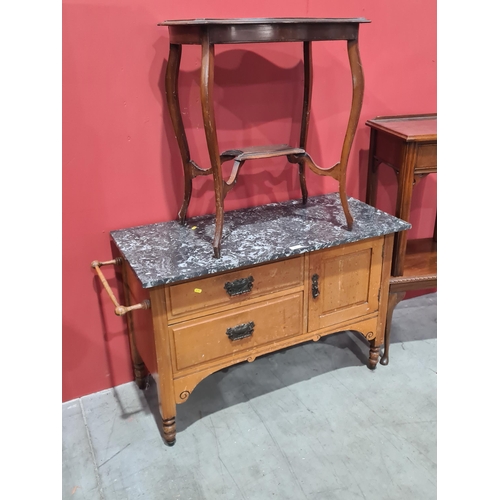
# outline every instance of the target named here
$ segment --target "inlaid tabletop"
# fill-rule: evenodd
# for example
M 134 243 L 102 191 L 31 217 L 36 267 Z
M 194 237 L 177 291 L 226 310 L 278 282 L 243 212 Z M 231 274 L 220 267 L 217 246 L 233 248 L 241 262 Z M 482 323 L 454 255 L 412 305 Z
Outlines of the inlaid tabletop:
M 345 218 L 338 193 L 334 193 L 310 198 L 305 206 L 300 200 L 295 200 L 226 212 L 225 217 L 220 259 L 213 258 L 214 215 L 201 216 L 189 219 L 185 227 L 177 221 L 163 222 L 113 231 L 110 235 L 137 276 L 144 289 L 267 262 L 409 229 L 410 224 L 353 198 L 349 198 L 349 204 L 354 220 L 353 231 L 347 231 Z

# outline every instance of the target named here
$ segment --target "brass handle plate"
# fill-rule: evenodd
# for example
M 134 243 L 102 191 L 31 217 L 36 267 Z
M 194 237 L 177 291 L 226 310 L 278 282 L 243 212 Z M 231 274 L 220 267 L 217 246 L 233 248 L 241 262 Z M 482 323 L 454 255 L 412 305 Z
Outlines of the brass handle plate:
M 238 325 L 234 327 L 229 328 L 226 330 L 226 334 L 231 341 L 241 340 L 241 339 L 249 337 L 253 334 L 255 325 L 253 321 Z
M 319 276 L 318 274 L 314 274 L 312 277 L 312 289 L 311 287 L 312 292 L 312 296 L 313 298 L 317 298 L 319 295 L 320 294 L 319 290 L 319 286 L 318 279 L 319 281 Z
M 235 280 L 231 282 L 225 282 L 224 288 L 228 294 L 228 295 L 232 296 L 239 295 L 250 292 L 252 289 L 254 280 L 253 276 L 248 276 L 247 278 L 243 278 Z

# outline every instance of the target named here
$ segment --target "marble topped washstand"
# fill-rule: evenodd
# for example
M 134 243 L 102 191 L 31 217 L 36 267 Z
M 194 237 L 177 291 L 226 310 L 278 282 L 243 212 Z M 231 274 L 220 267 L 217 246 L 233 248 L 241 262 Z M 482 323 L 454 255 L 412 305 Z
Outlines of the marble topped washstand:
M 394 233 L 410 229 L 410 224 L 352 198 L 347 199 L 355 222 L 349 231 L 339 193 L 310 198 L 306 206 L 297 200 L 226 212 L 223 237 L 224 251 L 220 259 L 214 259 L 212 243 L 216 223 L 214 214 L 193 218 L 186 227 L 174 221 L 111 231 L 111 236 L 120 257 L 107 263 L 121 264 L 125 305 L 120 305 L 109 288 L 100 268 L 104 263 L 96 261 L 92 264 L 112 298 L 117 315 L 126 314 L 136 382 L 143 388 L 148 372 L 154 376 L 158 385 L 165 440 L 170 446 L 176 442 L 175 425 L 176 405 L 186 400 L 200 381 L 215 371 L 245 361 L 252 361 L 258 356 L 337 332 L 352 330 L 359 332 L 370 344 L 368 366 L 373 369 L 377 365 L 384 336 Z

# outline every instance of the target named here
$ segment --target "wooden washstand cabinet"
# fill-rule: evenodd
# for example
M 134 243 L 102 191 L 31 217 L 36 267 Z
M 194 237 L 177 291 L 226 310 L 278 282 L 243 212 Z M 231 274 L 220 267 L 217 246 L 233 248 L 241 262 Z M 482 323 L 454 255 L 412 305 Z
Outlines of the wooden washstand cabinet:
M 110 289 L 100 268 L 104 263 L 95 260 L 92 264 L 115 304 L 115 313 L 126 315 L 136 383 L 143 389 L 148 372 L 155 377 L 158 388 L 165 442 L 172 446 L 176 439 L 176 405 L 186 401 L 201 380 L 220 369 L 245 361 L 252 362 L 256 357 L 327 335 L 348 330 L 360 332 L 369 346 L 368 367 L 374 369 L 378 363 L 380 347 L 383 342 L 387 309 L 394 233 L 408 229 L 407 223 L 350 197 L 349 204 L 354 217 L 354 227 L 348 231 L 340 196 L 336 193 L 310 198 L 306 207 L 298 200 L 227 212 L 223 237 L 225 250 L 221 259 L 213 259 L 211 246 L 216 221 L 214 216 L 196 217 L 185 227 L 174 221 L 115 231 L 111 234 L 119 256 L 109 263 L 122 265 L 125 305 L 120 305 Z

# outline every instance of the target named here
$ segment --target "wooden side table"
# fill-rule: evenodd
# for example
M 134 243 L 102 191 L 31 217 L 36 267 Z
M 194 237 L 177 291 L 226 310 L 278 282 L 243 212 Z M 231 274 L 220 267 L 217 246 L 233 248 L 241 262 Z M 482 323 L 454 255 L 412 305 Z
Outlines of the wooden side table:
M 409 222 L 413 188 L 422 178 L 431 173 L 437 173 L 437 114 L 432 114 L 377 117 L 365 123 L 371 128 L 366 203 L 376 207 L 377 177 L 379 164 L 386 164 L 395 171 L 398 178 L 398 187 L 395 216 Z M 437 286 L 437 217 L 433 237 L 407 241 L 407 231 L 396 234 L 395 238 L 390 285 L 390 292 L 385 335 L 385 346 L 381 364 L 387 365 L 389 360 L 390 335 L 393 310 L 404 297 L 407 291 L 433 288 Z
M 346 195 L 346 168 L 361 110 L 364 88 L 364 80 L 358 46 L 359 24 L 371 22 L 363 18 L 346 19 L 326 18 L 253 18 L 249 19 L 215 19 L 167 20 L 157 25 L 169 28 L 170 46 L 165 85 L 167 103 L 183 164 L 185 182 L 183 203 L 178 215 L 184 225 L 192 191 L 192 179 L 200 175 L 213 175 L 216 207 L 216 225 L 213 245 L 215 258 L 219 258 L 223 227 L 225 197 L 235 185 L 241 168 L 247 160 L 286 156 L 289 162 L 298 164 L 303 204 L 308 198 L 305 175 L 306 166 L 319 175 L 330 176 L 339 182 L 339 192 L 346 221 L 347 229 L 351 230 L 353 221 Z M 270 42 L 302 42 L 304 59 L 304 84 L 303 107 L 299 145 L 295 147 L 287 144 L 245 147 L 219 152 L 213 98 L 215 44 L 267 43 Z M 312 41 L 334 40 L 346 42 L 347 50 L 351 71 L 353 90 L 351 108 L 341 154 L 340 161 L 328 168 L 320 168 L 306 151 L 312 90 Z M 180 108 L 178 94 L 178 78 L 183 44 L 201 45 L 201 107 L 211 167 L 202 169 L 191 157 Z M 233 161 L 233 168 L 228 181 L 223 180 L 221 165 L 227 161 Z

